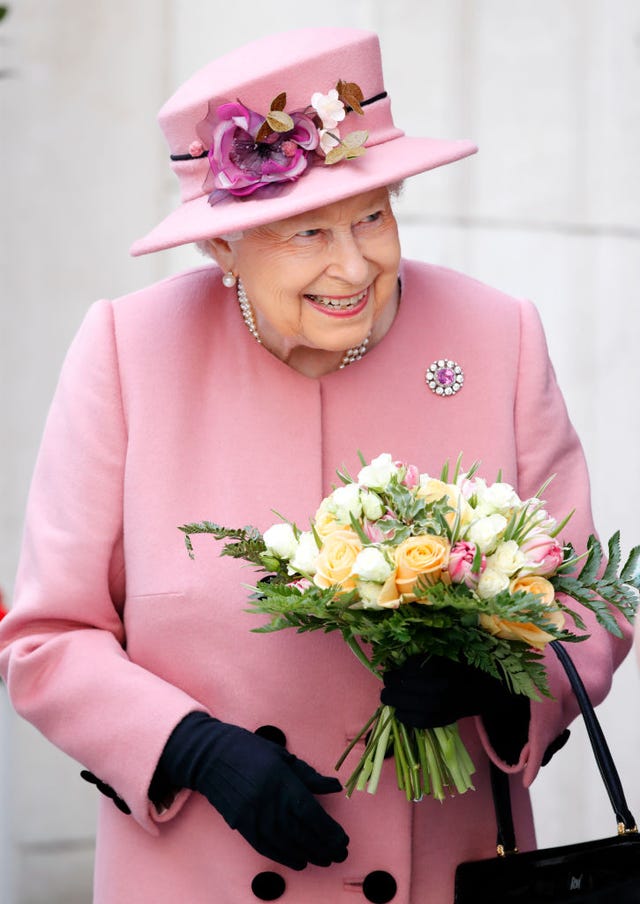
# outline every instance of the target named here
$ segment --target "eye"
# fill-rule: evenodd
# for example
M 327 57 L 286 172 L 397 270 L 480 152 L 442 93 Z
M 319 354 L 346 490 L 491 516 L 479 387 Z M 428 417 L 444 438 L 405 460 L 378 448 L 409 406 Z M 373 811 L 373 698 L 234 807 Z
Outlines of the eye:
M 296 233 L 296 236 L 305 238 L 308 237 L 313 237 L 319 234 L 321 230 L 316 228 L 310 228 L 312 229 L 302 230 Z
M 365 217 L 359 222 L 364 223 L 370 223 L 378 221 L 382 216 L 383 210 L 379 210 Z

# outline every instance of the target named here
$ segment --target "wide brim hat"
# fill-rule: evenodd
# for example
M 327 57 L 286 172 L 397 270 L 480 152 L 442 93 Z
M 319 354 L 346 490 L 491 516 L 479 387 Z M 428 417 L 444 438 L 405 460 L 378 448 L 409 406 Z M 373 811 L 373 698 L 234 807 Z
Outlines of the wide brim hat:
M 336 28 L 314 28 L 277 33 L 245 45 L 204 66 L 179 88 L 160 110 L 158 121 L 170 148 L 171 164 L 180 184 L 181 204 L 130 249 L 134 256 L 237 232 L 299 214 L 386 185 L 394 185 L 405 178 L 465 158 L 478 150 L 471 140 L 408 137 L 393 122 L 390 99 L 385 90 L 378 37 L 370 31 Z M 242 198 L 219 188 L 212 193 L 212 156 L 218 145 L 214 139 L 217 112 L 222 105 L 238 103 L 266 119 L 276 96 L 286 93 L 286 113 L 297 111 L 315 112 L 310 106 L 313 94 L 326 95 L 340 83 L 357 86 L 361 92 L 361 114 L 346 104 L 346 115 L 331 132 L 341 139 L 354 132 L 367 132 L 363 154 L 329 165 L 317 149 L 305 156 L 309 163 L 296 178 L 262 186 Z

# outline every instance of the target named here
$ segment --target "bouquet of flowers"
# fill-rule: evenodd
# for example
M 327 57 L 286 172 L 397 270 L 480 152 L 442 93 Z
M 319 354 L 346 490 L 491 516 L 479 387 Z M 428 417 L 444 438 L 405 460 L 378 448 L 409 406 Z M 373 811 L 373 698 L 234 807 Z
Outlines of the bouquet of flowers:
M 306 531 L 283 518 L 261 534 L 255 527 L 227 528 L 208 521 L 181 526 L 190 557 L 194 557 L 191 535 L 206 533 L 225 541 L 221 554 L 247 560 L 262 573 L 250 598 L 251 612 L 267 614 L 270 622 L 253 630 L 266 633 L 292 627 L 299 631 L 338 631 L 362 664 L 378 677 L 413 655 L 444 657 L 469 664 L 506 683 L 509 690 L 536 700 L 550 695 L 542 658 L 545 645 L 554 640 L 575 642 L 585 638 L 566 629 L 567 615 L 579 630 L 586 630 L 581 616 L 566 603 L 569 596 L 594 613 L 599 623 L 615 635 L 621 635 L 613 610 L 632 620 L 640 587 L 640 547 L 634 547 L 621 570 L 619 532 L 608 541 L 608 562 L 602 571 L 603 550 L 595 535 L 589 538 L 587 551 L 579 557 L 570 543 L 558 541 L 572 513 L 558 523 L 545 510 L 542 496 L 550 480 L 532 498 L 524 500 L 499 475 L 493 484 L 478 476 L 478 464 L 463 472 L 460 456 L 452 472 L 446 463 L 437 479 L 384 453 L 363 466 L 355 479 L 338 470 L 341 483 L 322 501 Z M 455 725 L 432 729 L 409 729 L 396 719 L 393 708 L 381 704 L 341 756 L 337 769 L 361 737 L 367 738 L 364 752 L 345 787 L 348 797 L 356 790 L 376 791 L 386 753 L 392 748 L 399 787 L 411 801 L 428 794 L 440 799 L 472 788 L 473 765 Z

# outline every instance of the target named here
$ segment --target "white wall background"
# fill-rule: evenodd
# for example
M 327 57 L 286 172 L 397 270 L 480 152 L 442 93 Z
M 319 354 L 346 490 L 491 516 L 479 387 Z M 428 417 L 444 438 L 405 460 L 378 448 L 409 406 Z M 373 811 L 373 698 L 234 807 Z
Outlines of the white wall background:
M 397 123 L 410 134 L 474 138 L 481 147 L 479 156 L 409 181 L 399 212 L 406 255 L 451 265 L 512 293 L 533 298 L 542 314 L 556 368 L 591 468 L 596 521 L 604 538 L 620 526 L 626 550 L 638 540 L 640 422 L 638 337 L 640 333 L 640 2 L 631 0 L 326 0 L 321 4 L 245 0 L 241 5 L 210 0 L 17 0 L 0 28 L 2 196 L 1 395 L 0 584 L 10 598 L 27 489 L 44 418 L 64 352 L 87 307 L 95 298 L 122 294 L 199 260 L 190 248 L 136 260 L 128 258 L 127 247 L 174 205 L 175 193 L 155 115 L 162 102 L 194 69 L 238 43 L 280 28 L 332 24 L 374 28 L 381 36 L 387 83 Z M 90 901 L 95 792 L 78 778 L 79 768 L 13 716 L 0 689 L 0 903 L 5 904 L 78 904 Z M 543 771 L 532 790 L 541 845 L 613 834 L 613 820 L 578 724 L 568 747 Z M 615 677 L 613 692 L 600 709 L 632 808 L 640 817 L 640 783 L 636 763 L 640 747 L 639 670 L 630 656 Z

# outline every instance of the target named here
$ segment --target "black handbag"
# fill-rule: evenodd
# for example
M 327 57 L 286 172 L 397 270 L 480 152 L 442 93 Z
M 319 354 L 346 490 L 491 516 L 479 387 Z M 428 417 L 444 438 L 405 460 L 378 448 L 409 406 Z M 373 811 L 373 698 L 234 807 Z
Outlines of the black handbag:
M 456 868 L 454 904 L 467 904 L 486 901 L 492 904 L 548 904 L 640 904 L 640 837 L 633 817 L 627 805 L 621 783 L 605 738 L 585 688 L 575 667 L 566 650 L 557 640 L 550 643 L 564 668 L 580 706 L 597 763 L 617 821 L 618 835 L 604 839 L 520 853 L 517 850 L 512 817 L 508 776 L 491 763 L 491 781 L 498 829 L 496 857 L 462 863 Z

